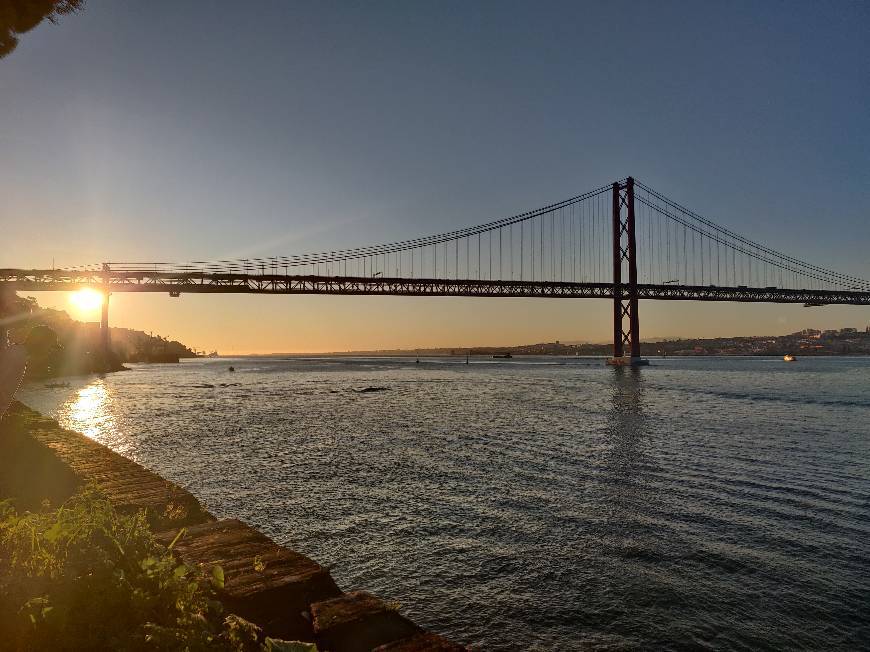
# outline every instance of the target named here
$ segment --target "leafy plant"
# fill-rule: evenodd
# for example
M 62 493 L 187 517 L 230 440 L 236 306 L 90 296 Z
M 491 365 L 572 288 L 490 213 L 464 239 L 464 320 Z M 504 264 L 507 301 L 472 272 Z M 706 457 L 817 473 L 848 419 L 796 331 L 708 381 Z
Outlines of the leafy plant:
M 117 513 L 107 499 L 94 488 L 87 488 L 58 508 L 18 514 L 8 502 L 0 501 L 0 630 L 4 635 L 2 643 L 14 649 L 91 649 L 135 650 L 139 649 L 210 650 L 313 649 L 280 647 L 289 642 L 264 639 L 258 627 L 237 616 L 225 614 L 213 591 L 223 586 L 224 572 L 218 565 L 206 572 L 175 561 L 170 550 L 159 545 L 150 533 L 144 511 L 130 516 Z

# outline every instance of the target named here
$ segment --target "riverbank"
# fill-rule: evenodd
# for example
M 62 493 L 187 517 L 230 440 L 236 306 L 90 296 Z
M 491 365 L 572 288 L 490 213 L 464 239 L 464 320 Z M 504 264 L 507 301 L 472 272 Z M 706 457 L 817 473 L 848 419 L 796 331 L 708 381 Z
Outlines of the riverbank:
M 105 352 L 104 334 L 98 322 L 84 322 L 74 319 L 65 311 L 40 307 L 34 297 L 22 297 L 7 289 L 0 292 L 0 345 L 5 345 L 8 337 L 11 344 L 23 344 L 28 352 L 27 379 L 36 381 L 72 376 L 122 371 L 126 362 L 177 363 L 181 357 L 195 357 L 195 351 L 177 341 L 171 341 L 158 335 L 134 329 L 113 327 L 109 329 L 110 352 Z
M 736 336 L 712 338 L 668 338 L 642 341 L 641 346 L 645 355 L 694 357 L 707 355 L 728 356 L 782 356 L 788 353 L 804 356 L 870 356 L 870 327 L 846 328 L 827 330 L 806 329 L 785 335 Z M 612 343 L 564 342 L 557 341 L 522 345 L 498 345 L 381 350 L 369 350 L 308 354 L 272 354 L 277 356 L 286 355 L 349 357 L 454 357 L 477 356 L 489 357 L 506 353 L 516 356 L 606 357 L 612 354 Z
M 799 358 L 797 363 L 759 357 L 661 358 L 637 374 L 616 373 L 593 359 L 516 359 L 465 365 L 463 360 L 368 359 L 196 359 L 177 365 L 135 365 L 133 371 L 73 382 L 68 390 L 21 387 L 20 401 L 192 490 L 215 515 L 238 517 L 278 542 L 289 542 L 326 567 L 341 589 L 361 587 L 402 604 L 402 613 L 428 628 L 488 650 L 693 647 L 852 649 L 861 648 L 863 559 L 870 558 L 870 530 L 861 510 L 870 474 L 870 358 Z M 363 387 L 386 387 L 386 391 L 357 393 Z
M 0 423 L 0 499 L 11 499 L 19 510 L 36 510 L 46 500 L 58 506 L 86 485 L 95 485 L 119 512 L 127 514 L 143 511 L 156 538 L 168 547 L 182 563 L 205 568 L 220 566 L 224 574 L 219 596 L 226 609 L 260 626 L 266 636 L 315 642 L 320 650 L 359 652 L 368 651 L 460 650 L 465 649 L 423 630 L 399 613 L 394 605 L 362 591 L 342 592 L 326 569 L 304 555 L 280 545 L 239 520 L 214 518 L 191 493 L 81 434 L 61 428 L 58 423 L 16 401 Z

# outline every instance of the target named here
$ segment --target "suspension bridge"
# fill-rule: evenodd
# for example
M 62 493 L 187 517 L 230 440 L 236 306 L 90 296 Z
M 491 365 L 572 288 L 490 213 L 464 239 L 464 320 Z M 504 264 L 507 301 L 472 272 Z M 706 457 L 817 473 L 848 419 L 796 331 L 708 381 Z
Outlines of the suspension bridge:
M 870 281 L 808 263 L 753 241 L 694 212 L 630 177 L 542 208 L 473 227 L 400 242 L 305 255 L 194 262 L 184 264 L 111 262 L 89 266 L 48 270 L 0 269 L 0 289 L 27 291 L 68 291 L 89 287 L 105 294 L 101 324 L 104 344 L 108 350 L 108 297 L 115 292 L 164 292 L 176 297 L 184 293 L 231 293 L 576 298 L 602 298 L 613 300 L 613 362 L 621 364 L 641 364 L 638 303 L 641 299 L 797 303 L 810 307 L 834 304 L 870 305 Z

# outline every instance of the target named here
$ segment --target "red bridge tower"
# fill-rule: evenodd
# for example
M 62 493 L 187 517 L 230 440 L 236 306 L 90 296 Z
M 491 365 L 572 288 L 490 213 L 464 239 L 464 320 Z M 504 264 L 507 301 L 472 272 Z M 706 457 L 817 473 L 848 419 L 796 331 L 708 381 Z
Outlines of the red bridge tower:
M 637 280 L 637 265 L 635 223 L 634 179 L 629 176 L 624 183 L 614 182 L 612 196 L 613 244 L 613 294 L 614 326 L 613 357 L 608 360 L 608 364 L 620 366 L 636 366 L 647 365 L 648 361 L 642 358 L 640 351 Z M 623 271 L 627 265 L 628 282 L 623 284 Z M 625 347 L 629 347 L 627 356 Z

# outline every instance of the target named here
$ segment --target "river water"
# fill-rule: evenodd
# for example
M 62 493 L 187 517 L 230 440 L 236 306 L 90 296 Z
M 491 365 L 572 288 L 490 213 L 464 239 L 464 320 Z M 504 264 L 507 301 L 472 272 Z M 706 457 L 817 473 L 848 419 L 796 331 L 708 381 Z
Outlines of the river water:
M 636 371 L 603 367 L 601 360 L 538 358 L 502 360 L 345 358 L 240 358 L 185 361 L 178 365 L 133 365 L 132 371 L 71 380 L 70 389 L 28 386 L 19 394 L 24 402 L 190 489 L 218 517 L 238 517 L 328 566 L 343 589 L 362 588 L 401 604 L 402 611 L 424 626 L 485 649 L 854 649 L 870 647 L 870 358 L 803 358 L 792 364 L 765 358 L 668 358 Z

